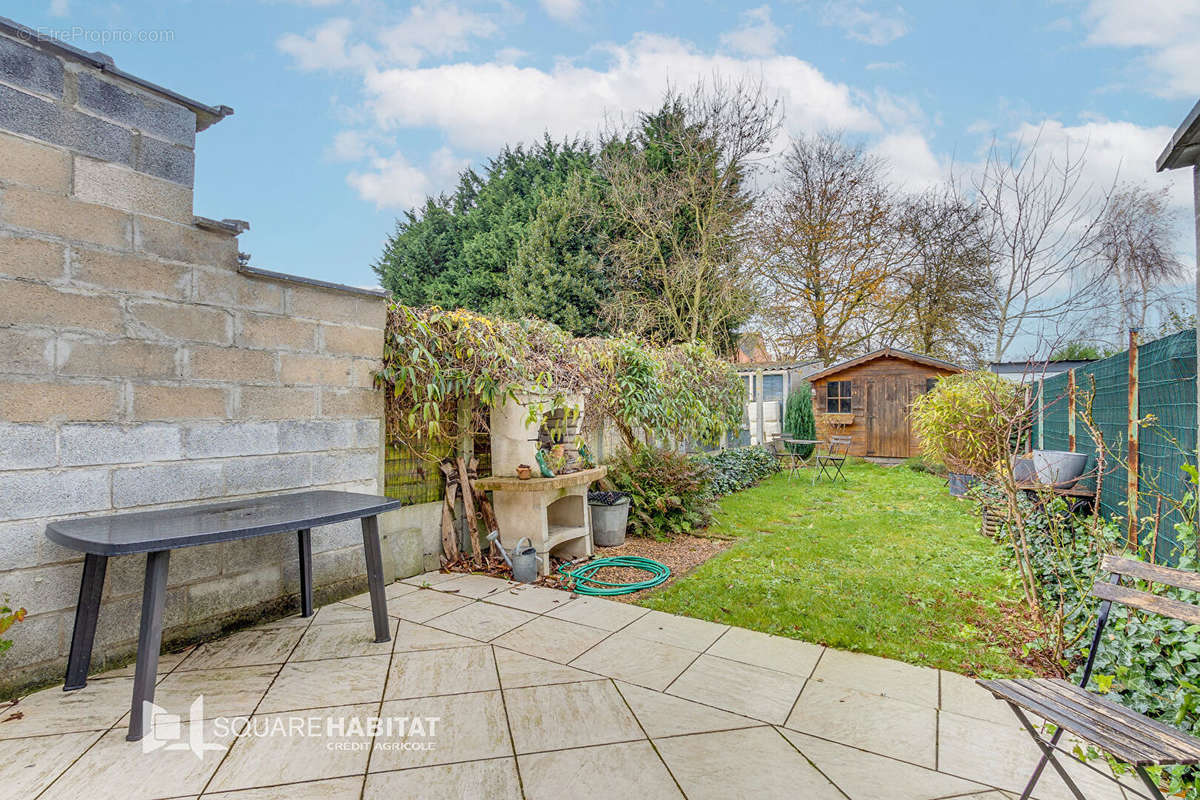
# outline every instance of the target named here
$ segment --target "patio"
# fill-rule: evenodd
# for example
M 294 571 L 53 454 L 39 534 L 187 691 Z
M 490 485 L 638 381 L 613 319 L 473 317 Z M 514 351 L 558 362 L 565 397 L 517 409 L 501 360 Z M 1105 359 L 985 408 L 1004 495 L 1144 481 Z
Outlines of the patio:
M 691 798 L 774 797 L 1004 800 L 1020 789 L 1037 754 L 1007 709 L 963 676 L 616 603 L 484 577 L 429 573 L 387 586 L 394 641 L 375 645 L 367 595 L 322 607 L 310 620 L 293 617 L 260 625 L 161 659 L 157 703 L 182 722 L 158 738 L 205 743 L 203 755 L 166 746 L 151 753 L 124 739 L 132 669 L 95 676 L 77 693 L 49 688 L 0 713 L 0 785 L 11 798 L 307 798 L 539 798 L 586 797 Z M 373 717 L 423 719 L 421 726 L 358 737 L 355 726 Z M 1090 797 L 1122 798 L 1121 790 L 1072 763 Z M 1037 796 L 1046 800 L 1071 797 L 1057 776 L 1046 775 Z M 315 720 L 317 735 L 286 731 L 292 719 Z M 228 718 L 248 718 L 248 734 L 235 739 Z M 202 721 L 188 717 L 199 695 L 203 695 Z M 328 719 L 341 725 L 329 736 Z

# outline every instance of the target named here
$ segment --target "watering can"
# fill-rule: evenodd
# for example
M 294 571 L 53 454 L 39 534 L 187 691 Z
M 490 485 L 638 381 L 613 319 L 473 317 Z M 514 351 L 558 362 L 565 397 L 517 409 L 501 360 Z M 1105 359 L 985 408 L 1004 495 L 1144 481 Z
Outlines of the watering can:
M 492 531 L 487 538 L 489 542 L 495 544 L 506 562 L 511 569 L 515 581 L 525 583 L 532 583 L 537 579 L 539 558 L 530 538 L 526 537 L 521 538 L 511 551 L 506 551 L 503 545 L 499 543 L 499 531 Z

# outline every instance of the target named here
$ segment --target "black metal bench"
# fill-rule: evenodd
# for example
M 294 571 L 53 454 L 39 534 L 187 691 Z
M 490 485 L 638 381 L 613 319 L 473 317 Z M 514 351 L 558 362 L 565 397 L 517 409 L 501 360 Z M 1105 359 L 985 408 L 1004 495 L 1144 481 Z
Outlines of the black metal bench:
M 1097 625 L 1080 685 L 1059 679 L 981 680 L 979 684 L 1007 703 L 1042 751 L 1042 756 L 1020 798 L 1028 799 L 1048 762 L 1078 800 L 1086 799 L 1056 756 L 1058 742 L 1066 731 L 1133 766 L 1154 800 L 1164 800 L 1160 790 L 1144 768 L 1148 766 L 1189 765 L 1200 764 L 1200 740 L 1086 690 L 1113 602 L 1200 625 L 1200 606 L 1120 585 L 1122 576 L 1200 592 L 1200 574 L 1107 555 L 1102 559 L 1101 572 L 1109 574 L 1109 582 L 1096 582 L 1092 594 L 1102 600 Z M 1031 712 L 1057 728 L 1048 742 L 1040 735 L 1024 712 Z
M 108 557 L 146 552 L 147 556 L 128 741 L 141 740 L 149 726 L 161 641 L 169 556 L 173 549 L 296 531 L 299 551 L 301 614 L 306 617 L 313 615 L 311 528 L 356 519 L 361 520 L 368 581 L 376 642 L 390 641 L 377 515 L 400 507 L 402 502 L 385 497 L 340 491 L 311 491 L 147 512 L 90 517 L 51 523 L 46 530 L 47 537 L 61 546 L 84 552 L 85 557 L 64 688 L 67 692 L 86 685 Z

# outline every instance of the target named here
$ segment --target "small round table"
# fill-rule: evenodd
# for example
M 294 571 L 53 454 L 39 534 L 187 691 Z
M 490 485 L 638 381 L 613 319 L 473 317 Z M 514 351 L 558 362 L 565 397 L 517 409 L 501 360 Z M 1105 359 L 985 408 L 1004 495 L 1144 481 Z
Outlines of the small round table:
M 811 466 L 811 458 L 816 452 L 816 446 L 820 444 L 820 440 L 791 438 L 787 437 L 782 437 L 781 441 L 789 458 L 789 480 L 798 468 Z M 807 457 L 800 456 L 792 450 L 792 446 L 808 446 L 812 445 L 812 450 Z

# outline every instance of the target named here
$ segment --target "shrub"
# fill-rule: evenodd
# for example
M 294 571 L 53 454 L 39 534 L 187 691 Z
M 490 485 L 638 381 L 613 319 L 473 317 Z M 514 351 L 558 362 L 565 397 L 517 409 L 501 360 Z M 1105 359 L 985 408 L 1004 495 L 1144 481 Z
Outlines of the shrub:
M 778 462 L 773 453 L 764 446 L 752 446 L 743 448 L 727 449 L 696 456 L 697 459 L 707 464 L 712 470 L 711 490 L 714 497 L 725 495 L 750 487 L 763 478 L 775 473 L 779 468 Z
M 929 474 L 944 478 L 948 475 L 948 471 L 943 463 L 928 458 L 924 456 L 915 456 L 904 460 L 902 463 L 903 466 L 915 472 Z
M 712 487 L 712 468 L 701 460 L 671 451 L 642 446 L 626 451 L 609 466 L 608 479 L 617 489 L 630 495 L 629 531 L 634 534 L 663 539 L 702 528 L 710 521 L 713 502 Z
M 614 338 L 573 338 L 553 324 L 532 319 L 514 320 L 488 317 L 468 310 L 445 311 L 439 308 L 414 308 L 393 304 L 389 307 L 381 367 L 374 375 L 375 386 L 385 389 L 387 434 L 392 443 L 406 447 L 423 460 L 435 461 L 466 434 L 487 430 L 487 411 L 524 392 L 543 397 L 548 408 L 567 408 L 567 394 L 585 393 L 583 428 L 593 430 L 606 421 L 614 426 L 629 448 L 645 436 L 674 441 L 714 441 L 741 424 L 745 388 L 730 364 L 701 342 L 661 346 L 627 335 Z
M 797 439 L 816 439 L 815 417 L 813 413 L 811 384 L 804 382 L 801 387 L 789 393 L 786 403 L 783 424 L 783 432 L 786 437 Z M 813 445 L 789 445 L 789 450 L 795 455 L 806 458 L 812 454 Z
M 934 388 L 914 401 L 911 413 L 914 429 L 922 444 L 925 454 L 944 463 L 952 472 L 984 476 L 1007 462 L 1010 455 L 1013 426 L 1019 424 L 1023 410 L 1021 397 L 1013 384 L 990 372 L 980 371 L 950 376 L 940 379 Z

